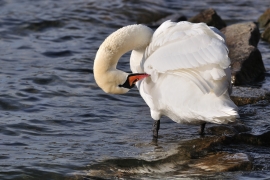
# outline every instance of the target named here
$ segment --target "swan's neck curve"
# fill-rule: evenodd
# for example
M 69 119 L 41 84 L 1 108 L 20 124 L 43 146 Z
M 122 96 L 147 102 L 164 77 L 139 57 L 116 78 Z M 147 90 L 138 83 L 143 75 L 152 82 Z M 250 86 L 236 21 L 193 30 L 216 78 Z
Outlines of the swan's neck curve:
M 106 38 L 104 42 L 100 46 L 95 58 L 94 65 L 94 75 L 96 82 L 100 88 L 107 93 L 118 94 L 122 94 L 128 92 L 129 89 L 120 87 L 118 86 L 125 82 L 127 78 L 128 74 L 122 71 L 116 69 L 117 64 L 121 56 L 127 52 L 132 50 L 141 49 L 145 49 L 147 47 L 151 40 L 153 32 L 151 29 L 143 25 L 131 25 L 122 28 L 116 31 Z

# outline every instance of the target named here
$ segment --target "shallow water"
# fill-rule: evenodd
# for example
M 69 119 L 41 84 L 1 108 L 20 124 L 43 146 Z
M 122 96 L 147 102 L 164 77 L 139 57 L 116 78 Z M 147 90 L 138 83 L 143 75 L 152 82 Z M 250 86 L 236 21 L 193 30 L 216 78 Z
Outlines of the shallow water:
M 150 0 L 131 1 L 119 0 L 112 1 L 100 0 L 55 1 L 51 0 L 38 1 L 26 0 L 22 1 L 4 0 L 0 2 L 0 90 L 0 179 L 38 179 L 91 178 L 86 176 L 93 166 L 115 159 L 125 160 L 132 159 L 145 159 L 150 162 L 159 156 L 165 156 L 176 149 L 183 140 L 200 138 L 197 134 L 197 126 L 179 125 L 164 117 L 161 122 L 160 138 L 157 146 L 151 143 L 151 132 L 152 122 L 149 109 L 135 88 L 125 95 L 107 95 L 94 83 L 92 67 L 95 54 L 99 46 L 108 34 L 125 25 L 140 23 L 150 24 L 163 17 L 170 14 L 179 13 L 189 17 L 196 15 L 199 11 L 210 7 L 214 8 L 227 24 L 250 21 L 256 21 L 269 5 L 268 1 L 260 1 L 228 0 L 224 1 L 208 0 L 204 1 Z M 254 158 L 254 171 L 248 172 L 233 172 L 213 174 L 202 174 L 168 173 L 164 176 L 155 174 L 139 174 L 133 178 L 155 179 L 163 176 L 169 179 L 201 177 L 226 179 L 270 178 L 269 152 L 267 148 L 244 145 L 225 147 L 230 152 L 245 152 Z M 270 111 L 270 104 L 259 105 L 248 105 L 242 108 L 255 110 L 257 114 L 245 115 L 240 120 L 249 126 L 255 133 L 270 131 L 269 115 Z M 262 84 L 262 88 L 270 89 L 270 57 L 269 44 L 261 41 L 259 45 L 267 71 L 267 78 Z M 129 55 L 124 55 L 119 64 L 120 69 L 129 71 Z

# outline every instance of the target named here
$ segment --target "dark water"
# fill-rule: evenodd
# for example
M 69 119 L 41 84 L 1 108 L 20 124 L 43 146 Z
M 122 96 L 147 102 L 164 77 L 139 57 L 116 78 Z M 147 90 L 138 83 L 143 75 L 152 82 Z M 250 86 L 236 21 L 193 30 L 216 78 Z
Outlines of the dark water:
M 12 0 L 1 0 L 0 5 L 0 122 L 0 179 L 73 179 L 86 177 L 92 166 L 108 160 L 130 158 L 151 160 L 156 158 L 154 152 L 159 151 L 161 156 L 174 150 L 180 142 L 186 139 L 198 138 L 196 126 L 179 125 L 166 118 L 162 119 L 162 127 L 158 147 L 151 143 L 151 130 L 152 122 L 148 108 L 135 88 L 126 95 L 109 95 L 102 92 L 94 82 L 92 66 L 96 51 L 106 36 L 122 26 L 137 23 L 144 23 L 149 24 L 169 14 L 180 13 L 188 17 L 196 15 L 199 11 L 210 7 L 214 8 L 227 24 L 250 21 L 256 21 L 269 5 L 268 1 L 260 0 L 256 1 L 234 0 L 219 1 L 215 0 L 197 1 L 184 0 L 180 1 L 174 0 L 116 0 L 112 1 L 104 0 L 78 0 L 74 1 L 60 0 L 56 1 L 50 0 L 37 1 L 29 0 L 16 1 Z M 206 177 L 217 177 L 223 179 L 270 178 L 269 152 L 267 148 L 260 150 L 245 146 L 229 147 L 234 151 L 244 152 L 252 156 L 255 160 L 255 167 L 253 172 L 238 172 L 209 175 Z M 251 127 L 253 132 L 261 132 L 270 130 L 269 116 L 270 112 L 270 104 L 244 107 L 256 110 L 257 114 L 242 117 L 241 121 Z M 261 41 L 258 48 L 261 50 L 268 74 L 270 69 L 270 44 Z M 129 56 L 125 55 L 119 65 L 120 69 L 129 71 Z M 137 178 L 155 179 L 160 176 L 153 174 L 139 174 Z M 169 179 L 184 178 L 189 176 L 172 173 L 165 176 Z M 270 88 L 269 73 L 267 79 L 263 84 L 263 88 Z M 205 177 L 201 174 L 195 177 Z

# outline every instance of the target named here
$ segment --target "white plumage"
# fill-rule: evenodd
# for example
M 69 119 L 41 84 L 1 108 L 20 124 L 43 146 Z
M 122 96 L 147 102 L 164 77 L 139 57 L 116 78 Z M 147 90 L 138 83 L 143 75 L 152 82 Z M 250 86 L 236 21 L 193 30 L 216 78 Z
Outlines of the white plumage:
M 111 71 L 119 71 L 114 69 L 120 56 L 127 51 L 133 49 L 130 60 L 131 69 L 133 73 L 148 73 L 150 77 L 145 78 L 136 83 L 142 97 L 150 108 L 152 119 L 158 120 L 164 115 L 179 123 L 194 123 L 211 122 L 220 124 L 234 121 L 238 116 L 237 107 L 229 97 L 229 93 L 231 85 L 230 60 L 228 56 L 228 52 L 223 35 L 215 27 L 210 27 L 203 23 L 195 24 L 187 22 L 174 23 L 170 21 L 166 21 L 152 34 L 150 29 L 142 25 L 136 25 L 125 27 L 112 34 L 113 38 L 108 37 L 101 46 L 96 58 L 94 68 L 95 77 L 98 84 L 104 84 L 99 82 L 99 74 L 105 74 Z M 121 39 L 122 33 L 130 39 L 124 39 L 112 45 L 117 47 L 117 51 L 128 44 L 132 44 L 130 48 L 126 49 L 115 57 L 115 55 L 111 55 L 111 60 L 116 63 L 100 73 L 100 70 L 96 70 L 100 64 L 105 62 L 100 56 L 109 53 L 101 49 L 107 49 L 109 42 L 115 41 L 116 37 Z M 108 86 L 117 86 L 118 84 L 104 83 Z M 103 89 L 108 88 L 101 85 L 99 86 Z M 144 34 L 142 39 L 138 34 Z M 123 79 L 123 74 L 118 77 Z M 149 42 L 145 46 L 145 41 Z

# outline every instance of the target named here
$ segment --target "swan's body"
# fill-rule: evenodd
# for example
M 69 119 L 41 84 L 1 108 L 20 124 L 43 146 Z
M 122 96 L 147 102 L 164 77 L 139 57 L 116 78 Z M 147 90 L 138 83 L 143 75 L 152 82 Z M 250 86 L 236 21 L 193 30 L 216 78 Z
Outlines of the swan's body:
M 130 59 L 130 64 L 132 72 L 141 74 L 148 73 L 150 77 L 144 76 L 135 80 L 136 84 L 142 97 L 150 108 L 152 118 L 159 121 L 162 115 L 167 116 L 178 123 L 200 123 L 209 122 L 221 124 L 234 121 L 238 115 L 236 105 L 230 100 L 229 93 L 231 84 L 230 61 L 224 39 L 221 33 L 216 29 L 208 26 L 203 23 L 195 24 L 184 22 L 174 23 L 166 20 L 153 34 L 151 29 L 142 25 L 135 25 L 124 27 L 110 35 L 103 43 L 97 53 L 94 65 L 94 73 L 97 84 L 106 92 L 119 94 L 126 93 L 129 89 L 122 86 L 128 80 L 127 73 L 117 70 L 116 66 L 119 59 L 125 52 L 133 50 Z

